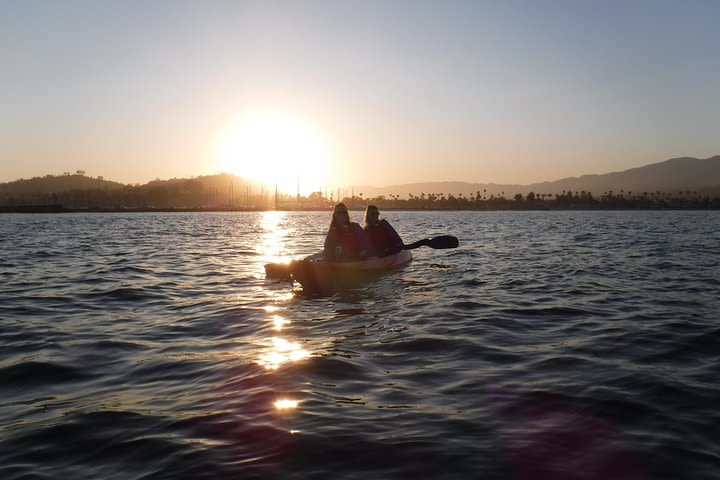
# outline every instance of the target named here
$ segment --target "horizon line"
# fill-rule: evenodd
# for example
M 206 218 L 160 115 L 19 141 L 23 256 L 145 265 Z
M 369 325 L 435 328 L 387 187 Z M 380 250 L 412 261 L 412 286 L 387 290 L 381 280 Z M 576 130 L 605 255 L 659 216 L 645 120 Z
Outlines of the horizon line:
M 610 171 L 605 173 L 587 174 L 559 178 L 552 180 L 546 180 L 528 183 L 507 183 L 452 180 L 417 181 L 404 183 L 398 183 L 380 186 L 374 185 L 342 184 L 331 187 L 327 186 L 314 190 L 322 192 L 362 188 L 386 189 L 396 187 L 411 186 L 430 183 L 443 184 L 454 183 L 472 185 L 519 187 L 528 187 L 539 184 L 559 182 L 565 180 L 575 180 L 590 176 L 599 176 L 625 172 L 643 168 L 675 160 L 695 160 L 706 161 L 719 158 L 720 154 L 705 158 L 700 158 L 688 156 L 675 157 L 637 167 L 632 167 L 622 170 Z M 109 179 L 102 175 L 94 176 L 87 175 L 85 170 L 79 169 L 73 173 L 66 171 L 61 174 L 46 174 L 42 176 L 36 176 L 29 178 L 21 178 L 0 182 L 0 184 L 6 184 L 50 177 L 78 176 L 116 183 L 126 186 L 140 186 L 159 181 L 184 180 L 191 180 L 202 177 L 217 177 L 225 175 L 235 177 L 247 183 L 265 187 L 277 188 L 277 182 L 267 182 L 247 178 L 231 172 L 223 171 L 216 173 L 193 175 L 189 177 L 180 177 L 156 178 L 143 183 L 137 182 L 129 182 L 125 183 Z M 286 195 L 298 193 L 282 191 Z

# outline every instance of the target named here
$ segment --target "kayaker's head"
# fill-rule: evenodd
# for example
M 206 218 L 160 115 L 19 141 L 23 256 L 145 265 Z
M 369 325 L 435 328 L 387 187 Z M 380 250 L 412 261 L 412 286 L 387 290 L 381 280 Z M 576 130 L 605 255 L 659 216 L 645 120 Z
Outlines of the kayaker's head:
M 331 227 L 336 226 L 344 227 L 350 224 L 350 219 L 348 209 L 344 203 L 339 203 L 334 207 L 333 214 L 333 218 L 331 223 Z
M 375 224 L 379 222 L 379 211 L 377 206 L 373 205 L 368 205 L 366 209 L 364 222 L 366 226 Z

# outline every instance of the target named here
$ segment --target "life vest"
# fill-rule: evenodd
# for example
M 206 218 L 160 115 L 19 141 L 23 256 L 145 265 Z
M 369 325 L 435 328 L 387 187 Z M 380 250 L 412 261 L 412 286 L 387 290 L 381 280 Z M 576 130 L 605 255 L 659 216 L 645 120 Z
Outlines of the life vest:
M 382 255 L 387 251 L 394 248 L 401 247 L 403 244 L 402 240 L 392 226 L 384 218 L 375 224 L 370 224 L 365 227 L 365 231 L 367 232 L 369 239 L 376 253 Z
M 330 244 L 326 247 L 326 255 L 330 255 L 333 258 L 337 257 L 335 247 L 342 247 L 340 258 L 344 260 L 358 258 L 363 250 L 367 251 L 371 249 L 366 233 L 358 223 L 352 223 L 346 228 L 335 227 L 329 234 L 331 238 Z

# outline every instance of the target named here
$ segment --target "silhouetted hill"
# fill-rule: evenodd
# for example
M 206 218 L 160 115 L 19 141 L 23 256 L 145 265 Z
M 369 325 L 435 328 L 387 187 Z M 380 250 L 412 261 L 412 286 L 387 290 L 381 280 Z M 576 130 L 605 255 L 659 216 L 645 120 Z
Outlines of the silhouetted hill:
M 95 189 L 108 190 L 115 190 L 123 188 L 123 184 L 117 182 L 105 180 L 101 177 L 90 177 L 83 174 L 47 175 L 43 177 L 36 177 L 29 179 L 21 179 L 6 183 L 0 183 L 0 195 L 33 195 L 58 193 L 75 190 L 91 190 Z
M 264 207 L 272 203 L 273 193 L 268 187 L 227 173 L 185 179 L 154 180 L 143 185 L 128 185 L 87 176 L 81 171 L 73 175 L 67 174 L 59 176 L 50 175 L 0 184 L 0 205 L 13 206 L 61 205 L 68 208 L 188 208 Z
M 538 183 L 531 186 L 537 191 L 554 193 L 562 190 L 589 191 L 599 194 L 611 190 L 616 193 L 622 190 L 626 192 L 631 191 L 637 193 L 659 191 L 672 193 L 702 190 L 720 192 L 720 155 L 705 160 L 687 157 L 671 159 L 666 161 L 628 170 L 601 175 L 585 175 L 578 178 L 568 178 L 550 182 Z
M 567 204 L 576 203 L 575 196 L 589 200 L 606 198 L 612 203 L 617 196 L 627 199 L 683 197 L 694 198 L 695 204 L 703 206 L 698 199 L 720 196 L 720 155 L 703 160 L 692 158 L 679 158 L 628 170 L 600 175 L 589 175 L 527 185 L 508 185 L 459 182 L 439 182 L 396 185 L 380 188 L 355 186 L 354 191 L 360 198 L 350 199 L 356 209 L 372 197 L 376 203 L 385 205 L 387 200 L 393 208 L 424 208 L 441 205 L 433 202 L 447 200 L 445 207 L 462 208 L 469 199 L 476 208 L 481 201 L 490 201 L 499 197 L 517 200 L 516 196 L 545 200 L 555 198 L 560 194 L 567 199 Z M 59 176 L 50 175 L 0 184 L 0 206 L 48 206 L 70 208 L 122 209 L 127 208 L 162 209 L 236 209 L 273 208 L 276 204 L 273 188 L 226 173 L 186 179 L 155 180 L 143 185 L 126 185 L 116 182 L 85 176 L 82 170 L 73 175 L 67 174 Z M 330 205 L 331 200 L 315 194 L 305 199 L 296 199 L 295 195 L 280 195 L 276 205 L 297 208 L 304 204 L 313 207 Z M 341 198 L 346 198 L 352 193 L 343 189 Z M 397 200 L 417 196 L 405 204 Z
M 422 194 L 475 195 L 479 192 L 481 196 L 500 195 L 511 197 L 518 193 L 525 195 L 529 192 L 555 194 L 570 190 L 592 192 L 596 197 L 610 191 L 617 193 L 621 191 L 637 193 L 662 191 L 668 193 L 674 193 L 691 191 L 699 194 L 714 195 L 720 194 L 720 155 L 705 160 L 688 157 L 672 159 L 642 167 L 600 175 L 588 175 L 526 185 L 458 182 L 434 182 L 394 185 L 380 188 L 367 186 L 355 187 L 355 192 L 363 192 L 364 198 L 394 195 L 406 197 L 410 194 L 417 196 Z

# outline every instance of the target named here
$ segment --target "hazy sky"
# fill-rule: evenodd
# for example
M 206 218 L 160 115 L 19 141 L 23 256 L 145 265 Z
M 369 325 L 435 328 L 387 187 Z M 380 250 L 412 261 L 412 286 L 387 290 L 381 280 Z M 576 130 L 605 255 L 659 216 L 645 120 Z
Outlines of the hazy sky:
M 620 170 L 679 156 L 709 157 L 720 153 L 720 37 L 717 32 L 719 1 L 582 1 L 329 1 L 325 2 L 279 1 L 0 1 L 0 181 L 82 169 L 90 175 L 126 182 L 216 173 L 225 167 L 218 155 L 219 138 L 242 116 L 255 111 L 283 112 L 300 121 L 323 139 L 329 156 L 332 184 L 380 185 L 439 180 L 523 183 Z

